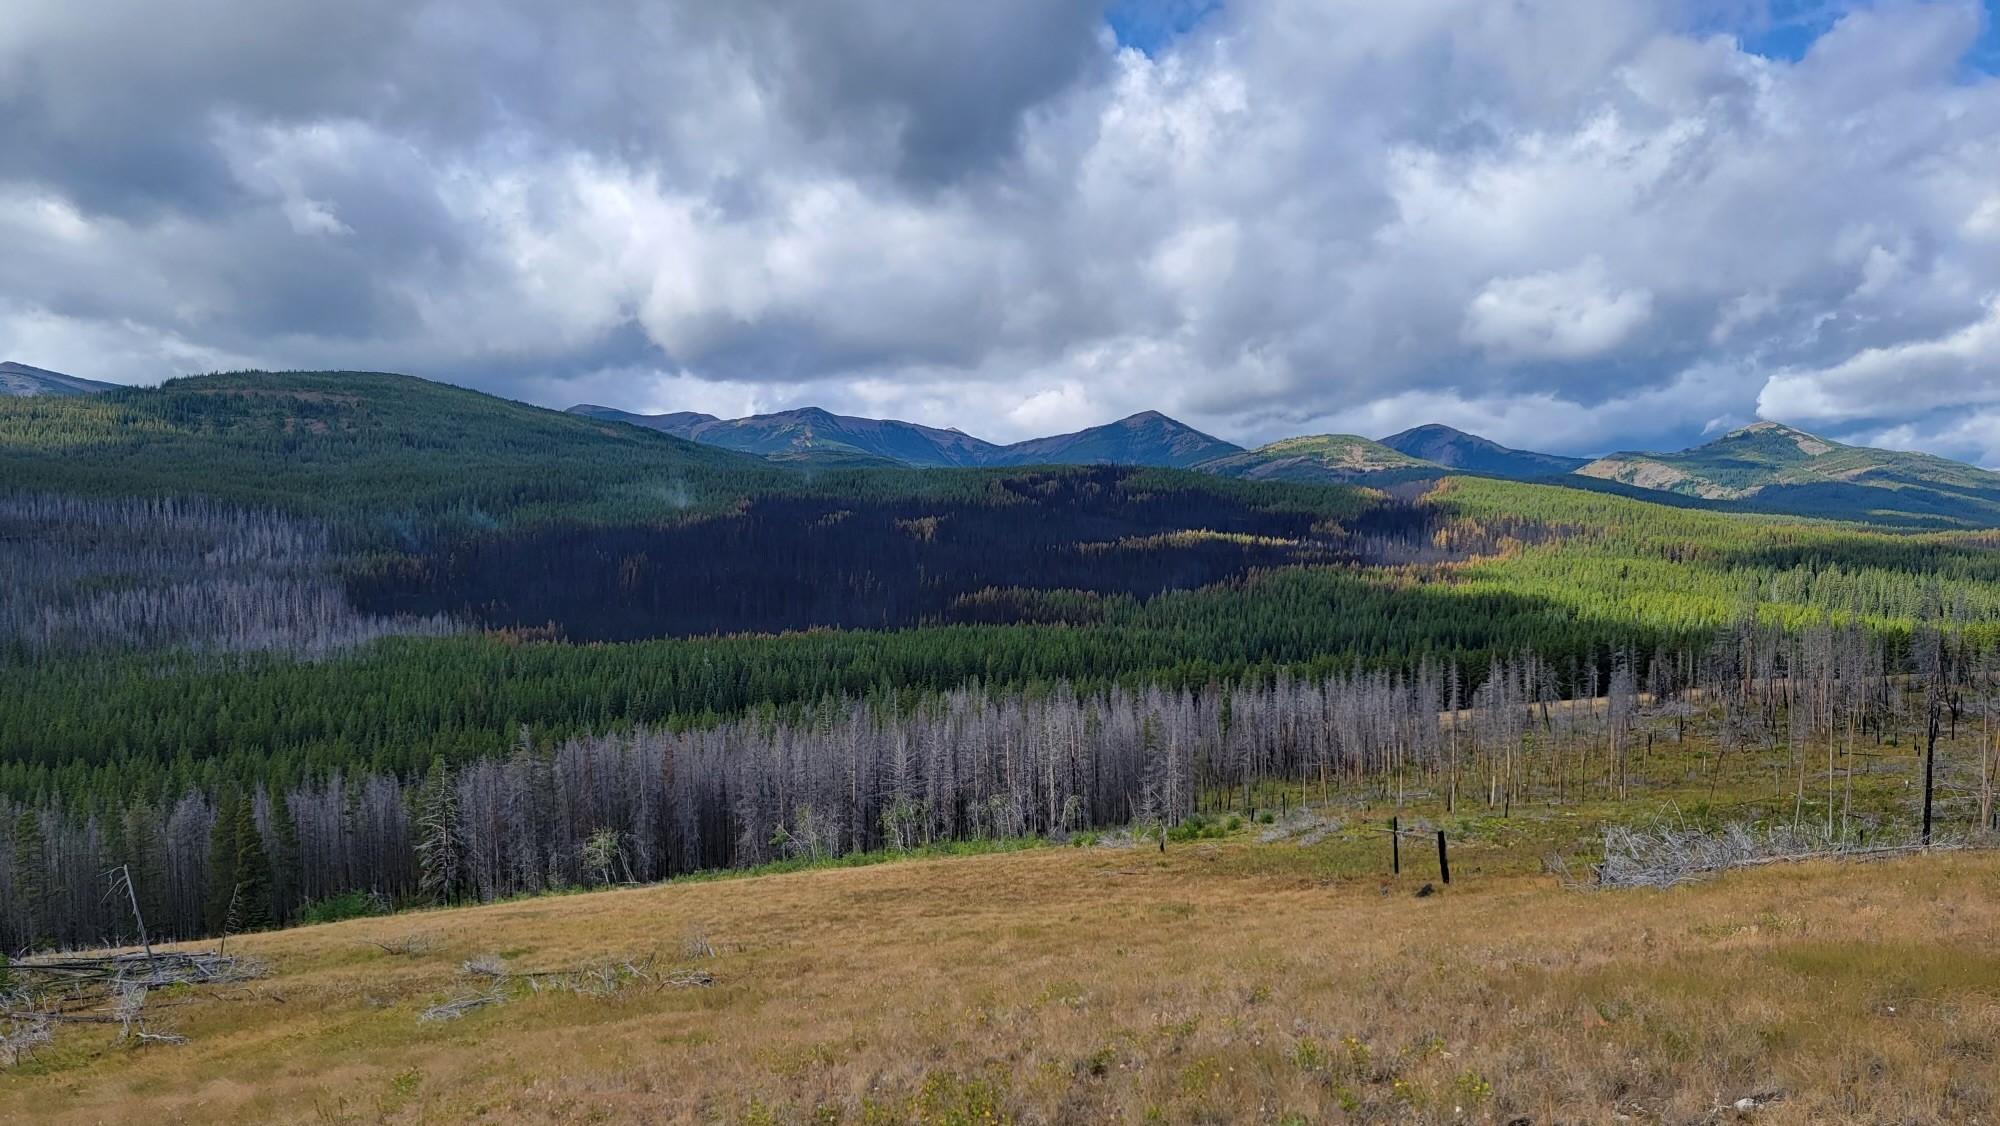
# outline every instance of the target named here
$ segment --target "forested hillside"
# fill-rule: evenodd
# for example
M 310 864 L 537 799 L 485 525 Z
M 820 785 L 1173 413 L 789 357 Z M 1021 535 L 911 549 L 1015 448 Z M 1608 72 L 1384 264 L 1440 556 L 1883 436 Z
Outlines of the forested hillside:
M 263 923 L 297 918 L 309 901 L 364 891 L 392 901 L 489 897 L 603 878 L 582 848 L 608 839 L 630 879 L 895 845 L 1170 821 L 1249 786 L 1405 778 L 1435 789 L 1480 774 L 1490 802 L 1612 784 L 1631 708 L 1757 692 L 1765 740 L 1785 738 L 1791 683 L 1827 682 L 1836 712 L 1887 740 L 1913 731 L 1908 685 L 1953 684 L 1953 702 L 1973 696 L 2000 640 L 2000 558 L 1994 533 L 1904 534 L 1837 523 L 1672 507 L 1580 489 L 1416 472 L 1394 492 L 1127 467 L 796 470 L 621 423 L 565 415 L 394 375 L 313 373 L 198 377 L 154 389 L 0 403 L 0 575 L 0 791 L 11 828 L 0 861 L 7 945 L 95 941 L 111 923 L 97 875 L 109 864 L 133 864 L 178 935 L 219 929 L 218 895 L 251 887 Z M 1751 740 L 1743 722 L 1704 712 L 1703 739 Z M 1561 701 L 1585 701 L 1590 719 L 1563 736 L 1550 718 Z M 1370 443 L 1309 456 L 1413 459 Z M 1437 719 L 1471 706 L 1477 729 Z
M 438 525 L 475 527 L 543 520 L 659 519 L 680 511 L 712 509 L 783 473 L 766 462 L 636 428 L 566 415 L 412 377 L 376 372 L 214 374 L 173 380 L 157 388 L 126 388 L 89 396 L 0 398 L 0 477 L 9 488 L 104 496 L 199 495 L 228 502 L 338 519 L 351 531 L 381 540 Z

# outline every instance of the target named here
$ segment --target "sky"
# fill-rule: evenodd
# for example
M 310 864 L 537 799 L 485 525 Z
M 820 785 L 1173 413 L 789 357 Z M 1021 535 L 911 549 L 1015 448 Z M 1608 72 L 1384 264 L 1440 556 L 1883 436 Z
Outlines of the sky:
M 1679 448 L 1763 417 L 1839 439 L 2000 462 L 2000 0 L 1017 0 L 991 5 L 894 0 L 613 0 L 570 6 L 532 0 L 11 0 L 0 28 L 0 358 L 131 384 L 226 368 L 402 370 L 537 403 L 739 415 L 806 405 L 960 428 L 997 442 L 1068 430 L 1154 408 L 1241 444 L 1327 431 L 1378 436 L 1433 420 L 1556 453 Z

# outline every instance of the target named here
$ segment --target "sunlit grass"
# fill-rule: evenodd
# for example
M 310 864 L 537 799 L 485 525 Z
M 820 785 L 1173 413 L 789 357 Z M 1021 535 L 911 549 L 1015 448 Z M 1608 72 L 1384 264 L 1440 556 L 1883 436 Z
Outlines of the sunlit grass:
M 2000 1026 L 2000 857 L 1965 852 L 1871 864 L 1770 867 L 1668 892 L 1568 892 L 1535 869 L 1542 850 L 1588 839 L 1588 822 L 1615 809 L 1404 815 L 1457 833 L 1453 885 L 1442 890 L 1422 849 L 1392 879 L 1375 804 L 1313 811 L 1342 824 L 1316 844 L 1257 843 L 1271 827 L 1251 818 L 1227 838 L 1131 848 L 1048 848 L 611 891 L 362 920 L 231 940 L 272 964 L 273 976 L 244 987 L 159 999 L 158 1019 L 192 1038 L 185 1047 L 118 1048 L 105 1030 L 77 1028 L 33 1064 L 0 1076 L 0 1119 L 31 1121 L 1191 1121 L 1510 1121 L 1700 1120 L 1739 1098 L 1781 1092 L 1759 1121 L 1968 1121 L 1991 1114 Z M 420 1024 L 415 1014 L 458 989 L 462 961 L 491 953 L 523 972 L 650 955 L 677 964 L 693 927 L 714 941 L 711 989 L 632 988 L 608 997 L 530 994 L 446 1024 Z M 398 957 L 371 944 L 421 932 L 436 937 L 430 949 Z

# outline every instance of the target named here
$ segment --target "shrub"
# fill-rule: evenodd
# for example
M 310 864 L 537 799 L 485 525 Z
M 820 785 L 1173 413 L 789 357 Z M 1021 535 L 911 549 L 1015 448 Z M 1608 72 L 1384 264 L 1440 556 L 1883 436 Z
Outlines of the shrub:
M 353 890 L 307 902 L 301 909 L 300 922 L 307 925 L 336 922 L 356 918 L 385 915 L 390 913 L 390 906 L 384 898 L 374 892 Z
M 1167 832 L 1169 840 L 1179 842 L 1202 840 L 1221 839 L 1243 828 L 1244 822 L 1242 816 L 1233 814 L 1224 818 L 1214 819 L 1200 813 L 1194 813 Z

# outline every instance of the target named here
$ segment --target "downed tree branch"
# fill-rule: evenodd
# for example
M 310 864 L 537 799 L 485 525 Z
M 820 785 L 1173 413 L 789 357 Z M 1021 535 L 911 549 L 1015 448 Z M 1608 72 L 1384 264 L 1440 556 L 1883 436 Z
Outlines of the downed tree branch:
M 63 984 L 101 984 L 114 987 L 129 984 L 155 986 L 179 984 L 205 984 L 240 981 L 262 976 L 266 968 L 254 960 L 207 952 L 175 952 L 150 954 L 134 953 L 80 958 L 38 959 L 10 962 L 8 972 L 34 989 Z
M 424 1010 L 418 1017 L 421 1022 L 432 1023 L 459 1019 L 480 1008 L 504 1004 L 508 998 L 503 988 L 497 986 L 486 991 L 462 994 Z
M 567 992 L 586 997 L 611 997 L 637 982 L 651 982 L 654 992 L 667 988 L 705 988 L 715 984 L 714 974 L 698 968 L 680 968 L 661 973 L 654 970 L 653 956 L 640 961 L 612 961 L 579 967 L 533 971 L 510 971 L 498 957 L 488 955 L 466 961 L 460 966 L 463 976 L 488 983 L 482 988 L 463 992 L 422 1011 L 417 1019 L 426 1023 L 456 1020 L 478 1009 L 505 1003 L 522 993 Z
M 418 933 L 387 941 L 377 940 L 366 940 L 364 944 L 376 947 L 388 954 L 398 956 L 418 955 L 430 952 L 436 946 L 436 936 L 428 933 Z

